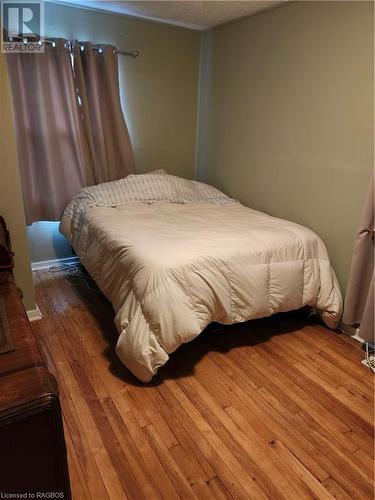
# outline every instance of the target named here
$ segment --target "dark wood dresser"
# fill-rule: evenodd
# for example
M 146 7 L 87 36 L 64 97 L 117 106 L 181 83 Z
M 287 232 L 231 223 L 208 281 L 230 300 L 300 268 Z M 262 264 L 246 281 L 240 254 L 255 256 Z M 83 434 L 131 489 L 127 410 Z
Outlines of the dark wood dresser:
M 24 494 L 20 498 L 71 498 L 66 451 L 57 383 L 53 375 L 47 370 L 35 339 L 11 272 L 7 270 L 0 273 L 0 338 L 2 337 L 3 351 L 0 355 L 0 496 L 5 499 L 8 494 Z M 10 342 L 4 341 L 4 336 L 10 333 Z

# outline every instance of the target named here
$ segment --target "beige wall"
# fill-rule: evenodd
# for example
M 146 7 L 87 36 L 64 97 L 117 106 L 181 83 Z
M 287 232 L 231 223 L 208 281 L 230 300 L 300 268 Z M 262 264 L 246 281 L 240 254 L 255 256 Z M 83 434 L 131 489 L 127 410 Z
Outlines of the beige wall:
M 197 176 L 215 185 L 249 206 L 305 225 L 316 231 L 325 241 L 341 285 L 345 288 L 356 229 L 374 161 L 374 51 L 374 22 L 372 2 L 310 2 L 302 1 L 288 4 L 217 28 L 204 35 L 203 50 Z
M 5 218 L 11 234 L 13 249 L 15 253 L 15 280 L 18 286 L 22 289 L 24 297 L 23 298 L 26 309 L 30 310 L 35 309 L 35 304 L 34 293 L 27 240 L 22 195 L 19 173 L 10 97 L 5 56 L 0 52 L 0 167 L 0 214 Z
M 138 49 L 140 53 L 138 58 L 119 56 L 119 72 L 122 103 L 134 150 L 137 174 L 159 168 L 165 168 L 169 173 L 190 178 L 194 177 L 195 158 L 199 63 L 200 53 L 200 32 L 131 18 L 49 3 L 45 2 L 45 30 L 46 36 L 93 41 L 99 43 L 111 43 L 120 48 Z M 47 260 L 71 255 L 70 247 L 59 237 L 56 224 L 50 225 L 40 224 L 28 230 L 28 234 L 33 262 Z

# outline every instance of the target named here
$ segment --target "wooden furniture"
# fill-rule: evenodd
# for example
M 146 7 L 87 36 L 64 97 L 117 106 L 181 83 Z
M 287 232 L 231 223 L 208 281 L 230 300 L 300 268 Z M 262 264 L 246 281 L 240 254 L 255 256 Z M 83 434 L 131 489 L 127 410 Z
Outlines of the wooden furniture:
M 9 233 L 4 219 L 0 215 L 0 272 L 12 272 L 13 266 L 13 255 Z M 0 354 L 13 350 L 14 350 L 11 334 L 6 316 L 5 305 L 3 299 L 0 298 Z
M 0 220 L 0 294 L 2 322 L 7 325 L 11 335 L 14 350 L 0 354 L 0 494 L 28 494 L 27 498 L 71 498 L 68 470 L 61 411 L 56 380 L 46 367 L 35 339 L 11 271 L 13 262 L 9 236 L 4 223 Z
M 0 215 L 0 272 L 8 272 L 12 270 L 13 266 L 13 255 L 9 233 L 4 219 Z

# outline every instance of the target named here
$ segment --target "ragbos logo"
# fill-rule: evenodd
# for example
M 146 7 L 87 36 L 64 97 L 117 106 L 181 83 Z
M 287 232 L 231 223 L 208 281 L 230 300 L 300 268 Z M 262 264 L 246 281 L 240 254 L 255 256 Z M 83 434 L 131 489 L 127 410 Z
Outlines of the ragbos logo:
M 32 492 L 6 492 L 0 491 L 0 499 L 5 500 L 23 500 L 46 499 L 51 500 L 56 499 L 64 499 L 66 495 L 62 491 Z

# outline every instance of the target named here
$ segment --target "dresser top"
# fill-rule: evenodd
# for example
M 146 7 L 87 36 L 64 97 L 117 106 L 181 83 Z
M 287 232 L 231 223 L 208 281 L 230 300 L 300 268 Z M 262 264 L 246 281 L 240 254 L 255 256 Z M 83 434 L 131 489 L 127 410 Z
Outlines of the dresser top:
M 20 295 L 10 273 L 0 273 L 0 297 L 4 305 L 2 310 L 6 315 L 6 321 L 10 329 L 14 350 L 0 354 L 0 412 L 19 406 L 46 395 L 58 393 L 55 379 L 46 368 L 24 309 Z

